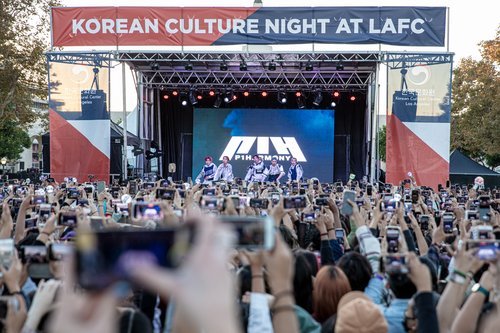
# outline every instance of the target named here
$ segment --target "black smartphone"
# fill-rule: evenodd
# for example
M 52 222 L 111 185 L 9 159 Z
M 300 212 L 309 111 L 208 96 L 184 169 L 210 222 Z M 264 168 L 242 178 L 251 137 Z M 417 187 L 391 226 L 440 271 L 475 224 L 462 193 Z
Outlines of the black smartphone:
M 77 215 L 76 211 L 67 211 L 65 212 L 60 212 L 58 216 L 58 226 L 60 226 L 75 227 L 77 224 Z
M 23 264 L 43 264 L 48 263 L 47 251 L 47 247 L 43 245 L 26 245 L 20 247 L 19 254 L 20 258 Z
M 269 204 L 269 200 L 264 198 L 251 198 L 249 202 L 249 206 L 252 208 L 267 209 Z
M 319 197 L 315 199 L 315 205 L 320 206 L 328 206 L 328 202 L 329 198 L 327 197 Z
M 366 187 L 366 192 L 368 196 L 372 196 L 373 190 L 373 185 L 371 184 L 367 184 Z
M 216 194 L 216 189 L 214 188 L 204 188 L 202 191 L 202 195 L 207 196 L 215 196 Z
M 343 245 L 344 244 L 344 240 L 345 232 L 343 228 L 336 228 L 335 231 L 335 236 L 339 244 Z
M 43 195 L 33 195 L 31 199 L 31 205 L 38 205 L 46 203 L 46 197 Z
M 443 230 L 445 234 L 452 234 L 453 232 L 453 222 L 455 218 L 454 214 L 452 213 L 447 213 L 449 212 L 442 214 L 442 218 L 441 220 L 443 224 Z
M 411 193 L 411 200 L 412 204 L 417 204 L 419 199 L 419 190 L 415 189 L 413 189 Z
M 305 196 L 292 196 L 290 197 L 285 197 L 284 200 L 284 208 L 287 209 L 305 208 L 307 205 L 307 201 Z
M 147 261 L 166 268 L 175 268 L 182 262 L 189 250 L 195 236 L 194 228 L 186 224 L 181 226 L 169 229 L 133 231 L 127 230 L 110 230 L 91 233 L 79 233 L 76 239 L 76 274 L 78 283 L 82 288 L 92 290 L 103 290 L 119 280 L 128 280 L 128 262 L 133 261 Z
M 163 213 L 161 208 L 159 204 L 157 203 L 140 202 L 136 201 L 136 202 L 133 206 L 133 215 L 132 215 L 135 219 L 144 220 L 159 220 L 163 218 Z
M 428 230 L 429 228 L 429 223 L 430 219 L 429 215 L 420 215 L 418 219 L 418 221 L 420 225 L 420 229 L 424 231 Z
M 157 188 L 156 193 L 156 197 L 157 199 L 168 200 L 174 200 L 176 190 L 174 189 L 161 188 Z
M 79 192 L 78 188 L 67 188 L 67 197 L 70 199 L 78 199 L 80 196 L 80 190 Z
M 390 253 L 398 253 L 399 249 L 399 242 L 400 232 L 398 227 L 394 227 L 388 226 L 386 232 L 387 248 L 387 252 Z

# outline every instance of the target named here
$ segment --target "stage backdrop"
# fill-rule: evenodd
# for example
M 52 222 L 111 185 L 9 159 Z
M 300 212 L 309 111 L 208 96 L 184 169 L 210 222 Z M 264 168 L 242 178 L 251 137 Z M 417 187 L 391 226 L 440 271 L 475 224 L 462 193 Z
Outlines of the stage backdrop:
M 229 156 L 236 177 L 244 177 L 248 166 L 252 163 L 252 156 L 257 153 L 262 156 L 267 166 L 273 156 L 277 156 L 286 173 L 292 156 L 297 158 L 304 169 L 306 178 L 317 177 L 324 182 L 329 182 L 333 181 L 334 149 L 334 110 L 262 109 L 195 109 L 193 124 L 193 178 L 199 173 L 204 163 L 204 156 L 212 156 L 216 165 L 220 164 L 224 155 Z
M 398 184 L 404 179 L 408 178 L 408 172 L 412 172 L 418 184 L 432 187 L 437 190 L 437 184 L 444 184 L 449 177 L 450 135 L 450 114 L 451 104 L 450 100 L 451 68 L 451 62 L 412 67 L 404 67 L 398 66 L 388 70 L 388 101 L 392 101 L 392 106 L 388 103 L 389 110 L 387 120 L 386 152 L 387 168 L 386 178 L 389 183 Z M 404 66 L 404 59 L 398 62 Z

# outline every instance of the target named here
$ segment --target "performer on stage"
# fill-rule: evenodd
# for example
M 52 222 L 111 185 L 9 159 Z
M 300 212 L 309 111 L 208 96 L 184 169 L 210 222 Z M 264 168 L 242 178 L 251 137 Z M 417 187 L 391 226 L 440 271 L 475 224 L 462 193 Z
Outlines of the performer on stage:
M 229 161 L 229 157 L 227 156 L 223 156 L 223 161 L 218 167 L 214 177 L 214 181 L 223 180 L 229 182 L 233 180 L 234 176 L 232 170 L 232 165 L 228 163 Z
M 284 169 L 282 165 L 278 164 L 278 158 L 274 156 L 271 161 L 271 164 L 268 169 L 268 179 L 266 179 L 270 182 L 275 182 L 279 183 L 279 181 L 285 174 Z
M 303 169 L 301 165 L 297 163 L 297 159 L 292 157 L 290 161 L 291 161 L 291 165 L 288 171 L 288 179 L 290 182 L 295 181 L 301 181 L 303 176 Z
M 253 158 L 253 164 L 249 166 L 245 179 L 247 181 L 257 182 L 261 182 L 265 181 L 266 175 L 265 173 L 267 168 L 259 155 L 254 155 Z
M 212 157 L 208 156 L 206 157 L 205 158 L 205 164 L 202 169 L 198 176 L 196 178 L 196 183 L 198 183 L 211 184 L 211 183 L 214 178 L 217 169 L 216 165 L 212 162 Z

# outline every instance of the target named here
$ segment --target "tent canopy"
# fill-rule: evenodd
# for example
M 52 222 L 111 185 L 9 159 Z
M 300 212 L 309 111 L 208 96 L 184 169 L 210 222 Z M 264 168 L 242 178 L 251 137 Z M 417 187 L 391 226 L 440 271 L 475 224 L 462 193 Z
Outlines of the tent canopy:
M 496 176 L 500 176 L 500 174 L 476 162 L 458 150 L 454 150 L 450 156 L 450 174 L 469 175 L 481 176 L 486 175 Z

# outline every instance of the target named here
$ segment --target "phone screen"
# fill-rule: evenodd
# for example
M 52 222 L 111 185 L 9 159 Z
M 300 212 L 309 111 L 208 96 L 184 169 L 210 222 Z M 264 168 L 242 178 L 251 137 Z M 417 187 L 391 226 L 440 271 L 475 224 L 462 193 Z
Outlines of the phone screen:
M 235 247 L 241 249 L 260 249 L 269 250 L 274 247 L 274 225 L 271 218 L 263 216 L 257 217 L 220 216 L 222 223 L 226 224 L 236 233 L 237 239 Z
M 352 207 L 349 203 L 348 200 L 355 202 L 355 200 L 356 192 L 348 190 L 345 190 L 344 192 L 342 205 L 341 209 L 341 213 L 344 215 L 352 215 L 353 211 L 352 212 Z

